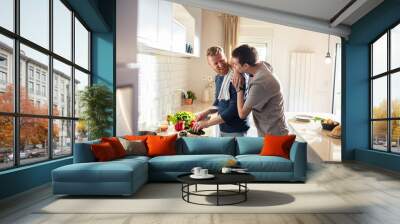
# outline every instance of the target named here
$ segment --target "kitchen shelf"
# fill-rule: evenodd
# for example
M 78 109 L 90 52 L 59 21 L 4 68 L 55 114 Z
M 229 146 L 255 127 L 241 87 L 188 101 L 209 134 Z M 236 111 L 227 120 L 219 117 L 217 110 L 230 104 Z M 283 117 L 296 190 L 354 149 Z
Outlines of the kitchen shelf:
M 138 51 L 139 53 L 143 53 L 157 55 L 171 56 L 175 57 L 192 58 L 198 58 L 199 56 L 193 54 L 180 52 L 176 52 L 168 50 L 161 49 L 156 47 L 157 46 L 152 46 L 147 43 L 146 43 L 139 38 L 138 41 Z

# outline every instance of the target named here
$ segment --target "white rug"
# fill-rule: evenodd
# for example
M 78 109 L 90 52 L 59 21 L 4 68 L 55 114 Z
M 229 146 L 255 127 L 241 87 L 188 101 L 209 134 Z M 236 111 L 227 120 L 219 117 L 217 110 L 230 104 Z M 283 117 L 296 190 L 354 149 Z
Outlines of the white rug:
M 249 184 L 248 200 L 240 204 L 227 206 L 207 206 L 190 204 L 182 200 L 181 195 L 181 185 L 176 183 L 151 183 L 146 185 L 132 197 L 72 197 L 68 196 L 60 197 L 39 209 L 36 213 L 55 213 L 90 214 L 139 213 L 360 213 L 360 209 L 354 204 L 349 203 L 322 187 L 315 184 L 253 184 Z M 214 197 L 201 197 L 193 196 L 191 200 L 202 203 L 215 203 Z M 216 187 L 211 185 L 204 186 L 199 186 L 199 190 L 211 189 Z M 223 202 L 228 202 L 236 198 L 223 199 Z

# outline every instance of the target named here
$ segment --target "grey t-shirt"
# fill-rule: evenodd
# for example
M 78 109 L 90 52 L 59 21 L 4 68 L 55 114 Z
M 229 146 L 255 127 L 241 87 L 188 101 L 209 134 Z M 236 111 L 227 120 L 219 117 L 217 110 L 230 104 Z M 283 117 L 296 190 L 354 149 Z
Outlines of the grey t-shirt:
M 244 107 L 251 108 L 252 110 L 253 118 L 258 132 L 258 136 L 264 136 L 265 134 L 276 135 L 288 135 L 288 130 L 285 123 L 284 110 L 284 102 L 283 97 L 278 79 L 273 74 L 271 65 L 262 61 L 262 65 L 254 75 L 254 78 L 250 79 L 248 92 Z

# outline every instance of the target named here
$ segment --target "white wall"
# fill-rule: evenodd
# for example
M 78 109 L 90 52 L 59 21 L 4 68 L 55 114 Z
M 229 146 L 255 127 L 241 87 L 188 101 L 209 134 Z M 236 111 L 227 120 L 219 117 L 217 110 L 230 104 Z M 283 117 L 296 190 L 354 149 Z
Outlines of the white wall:
M 219 46 L 223 47 L 223 26 L 222 17 L 217 13 L 206 10 L 202 10 L 202 29 L 201 36 L 200 53 L 199 58 L 191 58 L 189 62 L 189 68 L 187 73 L 188 77 L 188 82 L 187 84 L 188 88 L 194 91 L 198 97 L 198 99 L 201 99 L 202 93 L 208 83 L 206 78 L 211 75 L 214 79 L 215 73 L 208 65 L 206 58 L 206 52 L 208 47 L 215 46 Z
M 137 59 L 140 66 L 139 73 L 139 88 L 138 95 L 139 101 L 138 110 L 139 108 L 138 124 L 139 130 L 155 130 L 159 127 L 159 122 L 166 120 L 166 115 L 177 111 L 181 105 L 181 94 L 180 89 L 187 89 L 188 71 L 188 63 L 189 59 L 180 57 L 156 55 L 141 53 L 139 53 Z
M 328 64 L 324 64 L 325 56 L 327 51 L 328 35 L 270 23 L 243 18 L 240 18 L 239 41 L 244 40 L 253 39 L 259 41 L 264 39 L 271 48 L 269 52 L 270 62 L 274 68 L 275 73 L 280 79 L 285 99 L 285 109 L 288 110 L 289 83 L 290 67 L 290 54 L 293 52 L 314 52 L 314 72 L 312 78 L 315 84 L 311 91 L 312 101 L 312 112 L 331 112 L 333 77 L 333 69 L 334 63 Z M 340 37 L 331 36 L 330 47 L 331 56 L 335 58 L 335 47 L 336 43 L 340 43 Z
M 116 73 L 117 96 L 116 109 L 117 113 L 116 132 L 117 136 L 134 133 L 137 129 L 138 105 L 138 69 L 131 66 L 136 64 L 137 42 L 136 43 L 137 35 L 137 0 L 117 0 L 117 6 L 116 51 L 116 60 L 117 66 Z

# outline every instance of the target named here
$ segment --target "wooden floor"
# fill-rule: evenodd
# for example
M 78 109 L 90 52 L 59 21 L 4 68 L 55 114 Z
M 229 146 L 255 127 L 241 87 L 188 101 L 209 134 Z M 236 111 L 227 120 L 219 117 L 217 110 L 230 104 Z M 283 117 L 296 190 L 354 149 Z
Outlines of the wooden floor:
M 217 224 L 224 223 L 233 224 L 246 223 L 244 224 L 275 223 L 302 223 L 306 224 L 321 223 L 362 223 L 396 224 L 400 223 L 400 175 L 366 166 L 358 163 L 334 164 L 328 164 L 311 164 L 309 174 L 308 182 L 316 183 L 325 187 L 347 201 L 362 202 L 367 205 L 363 208 L 361 213 L 353 214 L 232 214 L 128 214 L 37 214 L 33 212 L 39 207 L 54 199 L 51 193 L 49 186 L 45 186 L 32 191 L 4 201 L 0 202 L 0 223 L 5 223 L 9 224 L 14 223 L 44 224 L 57 223 L 85 223 L 126 224 L 130 223 L 145 224 L 155 224 L 159 223 L 166 224 L 178 224 L 182 223 L 203 224 Z M 315 203 L 321 203 L 316 200 Z

